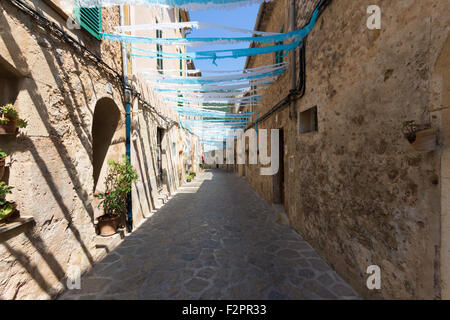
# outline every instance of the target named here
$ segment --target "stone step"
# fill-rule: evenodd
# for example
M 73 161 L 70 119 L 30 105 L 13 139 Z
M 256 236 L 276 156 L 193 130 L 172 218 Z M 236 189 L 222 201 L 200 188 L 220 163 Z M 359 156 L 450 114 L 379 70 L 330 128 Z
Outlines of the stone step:
M 125 232 L 124 229 L 119 229 L 116 234 L 106 237 L 99 235 L 96 236 L 94 240 L 96 250 L 95 257 L 94 257 L 96 261 L 98 261 L 105 257 L 108 253 L 112 251 L 121 243 L 125 236 Z

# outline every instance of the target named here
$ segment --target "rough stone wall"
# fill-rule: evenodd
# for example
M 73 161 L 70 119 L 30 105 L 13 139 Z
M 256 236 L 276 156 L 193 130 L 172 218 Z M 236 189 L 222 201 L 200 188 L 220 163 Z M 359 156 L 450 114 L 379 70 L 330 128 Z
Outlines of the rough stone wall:
M 47 28 L 39 26 L 34 19 L 18 10 L 7 1 L 2 1 L 0 17 L 0 54 L 2 65 L 15 70 L 19 76 L 19 88 L 17 98 L 13 102 L 20 114 L 29 124 L 19 137 L 0 137 L 0 147 L 11 155 L 12 164 L 7 173 L 7 182 L 14 187 L 10 200 L 16 201 L 22 216 L 34 216 L 35 225 L 19 229 L 0 235 L 0 299 L 24 299 L 49 298 L 63 288 L 61 281 L 70 265 L 80 266 L 83 272 L 94 262 L 95 249 L 93 240 L 95 236 L 94 221 L 96 210 L 93 204 L 92 126 L 96 103 L 101 99 L 106 99 L 111 106 L 120 109 L 120 119 L 113 137 L 113 144 L 108 151 L 107 158 L 117 158 L 125 152 L 124 137 L 124 112 L 120 82 L 103 68 L 92 62 L 57 37 Z M 100 42 L 83 30 L 68 30 L 121 74 L 120 45 L 112 43 Z M 109 31 L 110 26 L 118 24 L 119 14 L 118 8 L 103 9 L 103 29 Z M 66 20 L 40 1 L 42 14 L 64 27 Z M 111 85 L 111 90 L 107 90 L 107 84 Z
M 448 77 L 443 76 L 439 61 L 445 66 L 445 57 L 439 60 L 449 35 L 449 2 L 439 0 L 414 1 L 387 1 L 343 0 L 333 2 L 325 11 L 307 40 L 306 55 L 306 93 L 297 103 L 297 112 L 318 106 L 318 132 L 299 134 L 298 121 L 289 119 L 289 106 L 258 125 L 258 128 L 284 128 L 285 206 L 292 227 L 308 240 L 338 272 L 366 298 L 440 298 L 444 278 L 448 286 L 448 211 L 445 207 L 449 199 L 445 193 L 448 188 L 448 140 L 446 142 L 448 121 Z M 420 123 L 431 122 L 440 132 L 440 149 L 428 153 L 417 153 L 402 135 L 402 123 L 407 120 L 415 120 Z M 288 26 L 288 1 L 278 0 L 268 5 L 260 30 L 278 32 L 283 23 Z M 290 72 L 288 69 L 265 93 L 260 106 L 262 115 L 285 96 L 290 88 Z M 259 194 L 270 202 L 273 197 L 273 178 L 260 176 L 258 167 L 246 165 L 241 171 Z M 366 287 L 367 267 L 373 264 L 380 265 L 382 272 L 382 287 L 380 291 L 369 291 Z M 378 3 L 382 11 L 382 30 L 367 30 L 367 6 Z M 315 1 L 298 1 L 297 26 L 303 25 L 304 12 L 309 11 Z M 248 68 L 274 63 L 274 54 L 251 58 Z M 441 213 L 447 232 L 441 240 Z M 447 261 L 441 265 L 441 254 Z M 441 241 L 447 248 L 441 251 Z

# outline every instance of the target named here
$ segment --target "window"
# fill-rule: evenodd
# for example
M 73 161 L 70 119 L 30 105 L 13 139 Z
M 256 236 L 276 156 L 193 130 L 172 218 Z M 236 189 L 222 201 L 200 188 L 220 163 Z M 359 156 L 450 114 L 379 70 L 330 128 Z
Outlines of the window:
M 302 134 L 312 132 L 317 132 L 318 130 L 318 121 L 317 112 L 317 108 L 316 106 L 302 112 L 300 112 L 299 117 L 299 130 L 300 134 Z
M 276 64 L 280 64 L 283 63 L 284 51 L 282 50 L 275 52 L 275 59 L 274 63 Z M 283 43 L 283 41 L 278 41 L 280 42 L 276 42 L 275 45 L 282 45 Z M 283 26 L 280 31 L 280 33 L 284 33 L 284 26 Z
M 178 12 L 178 22 L 183 22 L 181 11 L 181 9 L 179 9 Z M 179 31 L 181 35 L 183 30 L 181 27 L 179 30 Z
M 79 24 L 94 37 L 99 40 L 101 40 L 102 26 L 102 18 L 101 7 L 99 8 L 78 8 L 74 9 L 74 17 L 79 19 Z
M 157 69 L 161 74 L 163 71 L 163 66 L 162 51 L 162 46 L 161 44 L 157 44 L 156 46 L 157 54 Z M 156 38 L 162 38 L 162 30 L 156 30 Z

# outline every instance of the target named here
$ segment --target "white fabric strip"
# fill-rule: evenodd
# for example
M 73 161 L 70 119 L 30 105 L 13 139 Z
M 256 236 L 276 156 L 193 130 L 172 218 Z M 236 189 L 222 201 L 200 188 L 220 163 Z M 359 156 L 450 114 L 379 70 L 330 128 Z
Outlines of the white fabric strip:
M 178 97 L 181 93 L 184 98 L 203 98 L 201 97 L 210 98 L 239 98 L 244 97 L 244 96 L 242 92 L 240 93 L 230 93 L 220 92 L 202 93 L 198 93 L 184 92 L 180 93 L 173 91 L 175 92 L 161 92 L 160 95 L 166 97 Z M 245 97 L 248 98 L 252 98 L 260 96 L 260 94 L 255 94 L 253 95 L 246 95 Z
M 186 28 L 205 29 L 214 28 L 218 28 L 227 30 L 235 32 L 252 34 L 257 35 L 277 35 L 281 33 L 268 32 L 258 31 L 247 29 L 238 28 L 205 22 L 193 21 L 188 22 L 166 23 L 160 23 L 146 24 L 126 26 L 119 26 L 115 27 L 116 33 L 121 33 L 137 31 L 158 30 L 170 30 Z
M 242 70 L 206 70 L 194 69 L 196 70 L 188 69 L 165 69 L 163 70 L 164 74 L 167 73 L 177 73 L 181 72 L 191 74 L 195 74 L 199 72 L 206 73 L 219 73 L 217 74 L 224 73 L 246 73 L 261 70 L 269 70 L 273 68 L 278 68 L 287 67 L 288 63 L 286 61 L 285 63 L 268 65 L 260 67 L 251 68 Z M 152 69 L 144 69 L 141 71 L 147 73 L 145 74 L 154 75 L 160 77 L 162 76 L 161 73 L 156 73 L 150 72 L 155 70 L 154 68 Z
M 269 0 L 239 0 L 235 1 L 221 0 L 187 1 L 177 1 L 179 2 L 168 0 L 72 0 L 80 7 L 102 7 L 122 5 L 139 5 L 154 8 L 162 7 L 165 8 L 176 7 L 181 8 L 187 11 L 206 10 L 212 8 L 224 8 L 230 10 L 235 8 L 252 4 L 258 4 Z
M 154 82 L 158 82 L 165 79 L 170 80 L 170 79 L 177 80 L 188 80 L 214 81 L 221 82 L 232 81 L 237 80 L 235 81 L 241 80 L 243 81 L 251 79 L 251 77 L 260 76 L 267 74 L 269 77 L 271 73 L 280 71 L 284 68 L 275 68 L 267 70 L 256 71 L 249 73 L 240 74 L 224 75 L 220 76 L 198 77 L 190 77 L 170 76 L 166 76 L 162 75 L 158 77 L 154 77 L 148 81 Z M 143 74 L 146 75 L 145 71 Z
M 230 85 L 210 85 L 188 84 L 168 84 L 158 83 L 152 84 L 153 87 L 159 89 L 168 89 L 185 90 L 200 91 L 223 90 L 229 90 L 247 88 L 251 86 L 256 86 L 265 85 L 277 79 L 277 77 L 271 77 L 265 79 L 261 81 L 254 81 L 240 84 Z

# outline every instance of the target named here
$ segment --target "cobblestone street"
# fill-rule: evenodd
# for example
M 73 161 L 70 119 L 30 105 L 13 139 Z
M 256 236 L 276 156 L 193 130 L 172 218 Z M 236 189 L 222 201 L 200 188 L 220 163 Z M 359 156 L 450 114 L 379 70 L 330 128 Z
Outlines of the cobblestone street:
M 115 250 L 110 253 L 88 273 L 81 278 L 81 290 L 69 290 L 59 297 L 63 299 L 353 299 L 358 298 L 354 291 L 340 278 L 298 234 L 288 227 L 277 223 L 275 214 L 270 206 L 253 192 L 245 180 L 233 174 L 220 171 L 206 171 L 193 181 L 180 188 L 175 196 L 122 242 Z

